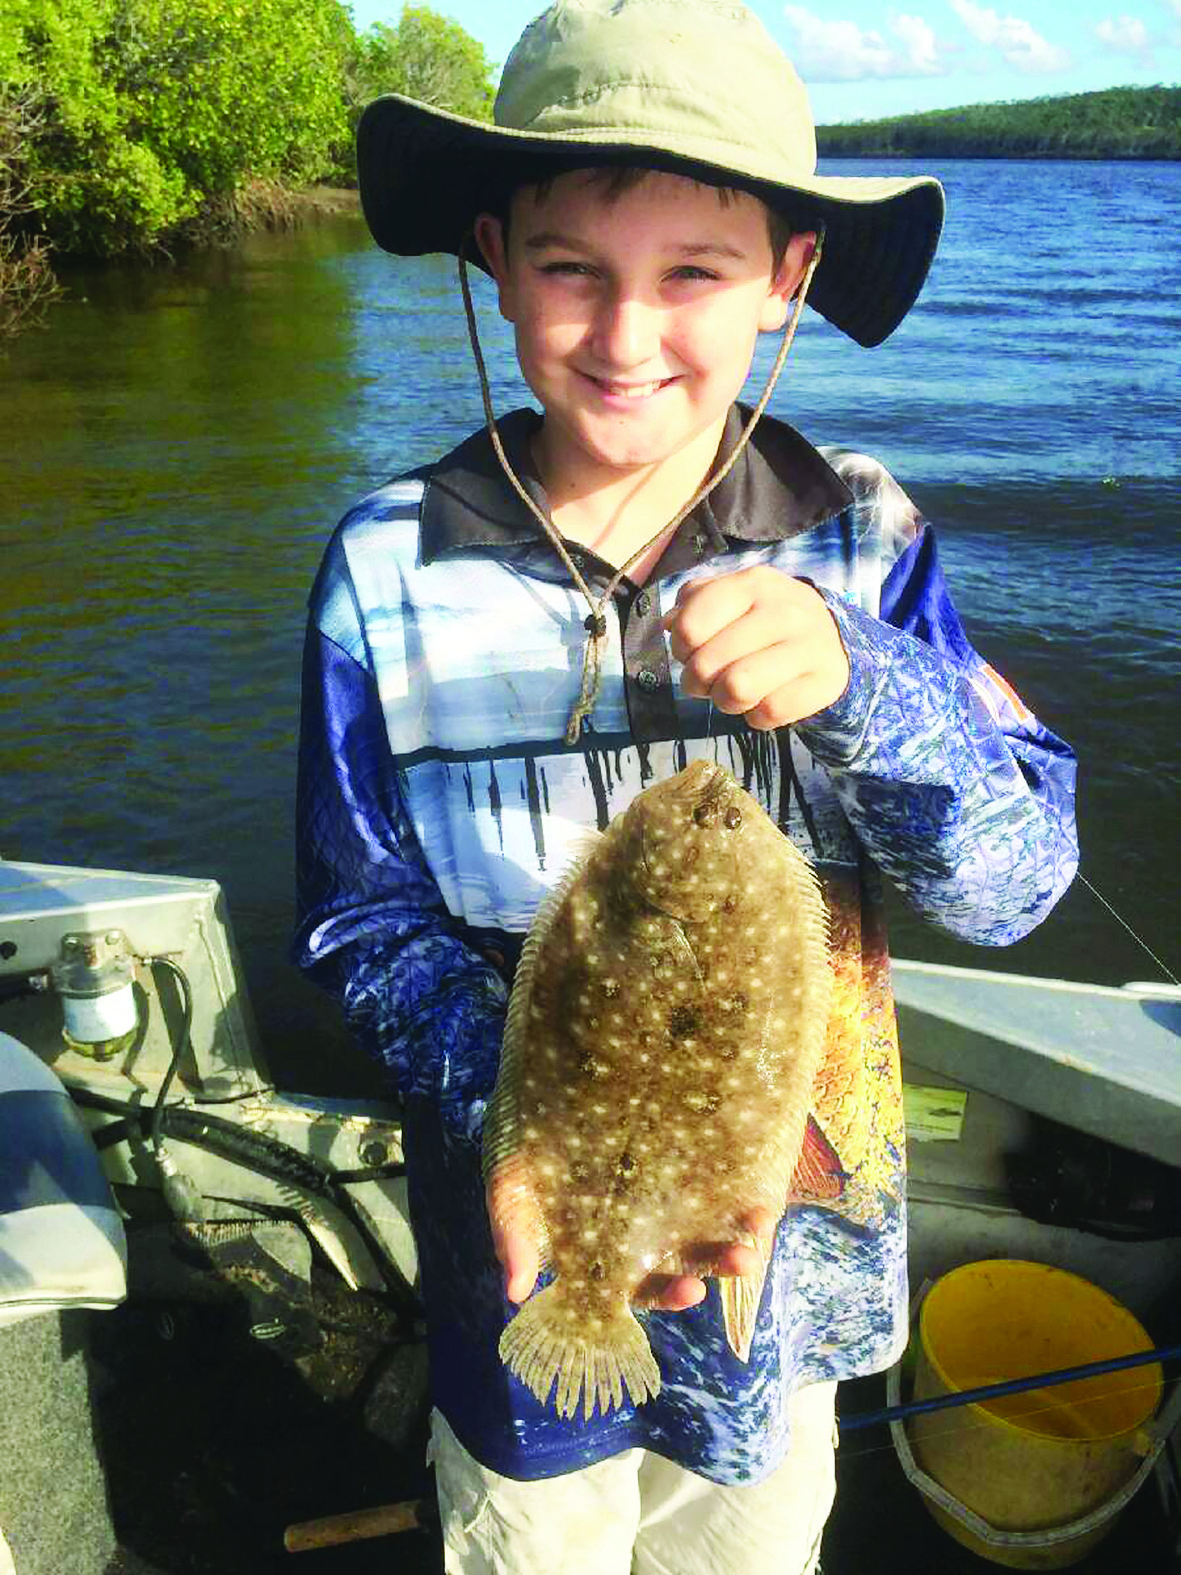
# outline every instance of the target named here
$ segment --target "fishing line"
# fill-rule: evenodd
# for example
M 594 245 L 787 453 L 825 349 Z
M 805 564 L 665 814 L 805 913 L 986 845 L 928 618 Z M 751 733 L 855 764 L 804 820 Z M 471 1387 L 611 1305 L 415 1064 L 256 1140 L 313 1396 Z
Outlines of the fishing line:
M 924 1433 L 924 1441 L 950 1439 L 972 1432 L 995 1427 L 995 1418 L 968 1418 Z M 849 1448 L 842 1446 L 838 1452 L 838 1459 L 856 1460 L 894 1451 L 893 1442 L 863 1447 Z M 1156 1388 L 1151 1384 L 1135 1384 L 1120 1389 L 1107 1391 L 1102 1397 L 1095 1397 L 1095 1402 L 1079 1401 L 1078 1406 L 1139 1394 Z M 878 1421 L 878 1413 L 873 1413 L 869 1422 L 860 1424 L 859 1414 L 855 1413 L 837 1423 L 842 1436 L 857 1431 L 860 1425 L 887 1425 Z M 1032 1418 L 1044 1416 L 1064 1409 L 1060 1402 L 1024 1411 L 1014 1421 L 1019 1425 Z M 1165 1396 L 1181 1382 L 1181 1378 L 1166 1379 L 1161 1385 L 1162 1405 Z M 1148 1429 L 1154 1423 L 1151 1417 L 1145 1420 L 1143 1426 Z
M 1122 1357 L 1108 1358 L 1093 1362 L 972 1387 L 876 1412 L 862 1413 L 859 1420 L 849 1422 L 852 1429 L 878 1422 L 896 1420 L 908 1415 L 962 1407 L 970 1403 L 985 1403 L 1008 1396 L 1104 1376 L 1110 1373 L 1181 1358 L 1181 1345 L 1139 1351 Z M 1085 1397 L 1078 1404 L 1087 1404 L 1106 1397 L 1103 1393 Z M 1069 1407 L 1073 1402 L 1062 1399 L 1053 1408 Z
M 1133 938 L 1175 986 L 1181 987 L 1181 981 L 1172 971 L 1155 953 L 1135 930 L 1079 870 L 1077 877 Z

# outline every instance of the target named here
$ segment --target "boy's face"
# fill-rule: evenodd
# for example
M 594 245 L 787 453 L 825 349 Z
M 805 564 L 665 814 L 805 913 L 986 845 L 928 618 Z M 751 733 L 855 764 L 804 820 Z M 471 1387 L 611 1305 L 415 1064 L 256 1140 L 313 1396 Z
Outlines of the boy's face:
M 814 235 L 795 236 L 775 276 L 765 207 L 742 192 L 723 204 L 716 190 L 678 175 L 654 172 L 613 198 L 587 170 L 557 177 L 541 202 L 536 188 L 523 188 L 514 195 L 507 247 L 502 224 L 490 214 L 477 220 L 476 235 L 498 285 L 501 313 L 515 325 L 517 354 L 523 374 L 545 411 L 543 442 L 548 480 L 608 485 L 628 474 L 671 466 L 701 471 L 690 490 L 702 481 L 714 458 L 727 411 L 746 380 L 758 332 L 781 327 L 814 243 Z

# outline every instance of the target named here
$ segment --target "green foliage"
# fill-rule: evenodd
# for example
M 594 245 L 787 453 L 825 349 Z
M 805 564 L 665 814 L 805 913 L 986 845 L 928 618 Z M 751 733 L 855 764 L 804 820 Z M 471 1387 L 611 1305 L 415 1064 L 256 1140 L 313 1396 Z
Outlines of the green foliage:
M 357 38 L 352 86 L 354 103 L 358 108 L 381 93 L 396 92 L 474 119 L 491 120 L 495 90 L 492 80 L 493 68 L 481 45 L 458 24 L 424 6 L 404 5 L 396 28 L 379 22 Z
M 1159 86 L 1147 88 L 1126 87 L 1012 103 L 998 103 L 817 128 L 819 149 L 823 156 L 884 156 L 1018 158 L 1181 159 L 1181 88 Z
M 24 173 L 24 151 L 42 123 L 41 106 L 35 93 L 27 85 L 0 81 L 0 341 L 42 320 L 46 306 L 61 293 L 50 264 L 46 244 L 22 232 L 17 226 L 30 225 L 34 209 Z
M 19 88 L 34 95 L 45 113 L 38 134 L 25 149 L 23 170 L 40 230 L 62 248 L 108 254 L 160 243 L 209 204 L 257 177 L 301 184 L 324 174 L 347 135 L 347 114 L 341 87 L 345 59 L 353 37 L 350 18 L 338 0 L 4 0 L 16 10 L 16 26 L 0 45 L 0 94 Z

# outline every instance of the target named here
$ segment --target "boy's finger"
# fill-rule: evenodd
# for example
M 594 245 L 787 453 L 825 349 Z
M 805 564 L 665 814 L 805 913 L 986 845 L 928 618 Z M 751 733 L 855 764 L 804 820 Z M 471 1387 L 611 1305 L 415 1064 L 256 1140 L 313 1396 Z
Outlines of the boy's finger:
M 514 1264 L 506 1265 L 506 1275 L 505 1292 L 507 1299 L 517 1304 L 525 1302 L 533 1291 L 537 1278 L 537 1259 L 535 1253 L 530 1261 L 523 1259 Z
M 505 1293 L 509 1300 L 518 1303 L 525 1301 L 531 1293 L 537 1280 L 539 1261 L 536 1249 L 532 1247 L 527 1238 L 511 1231 L 499 1231 L 493 1226 L 493 1242 L 497 1257 L 505 1272 Z
M 710 698 L 719 710 L 727 714 L 742 715 L 760 704 L 769 694 L 792 684 L 799 678 L 806 655 L 790 642 L 768 643 L 725 660 L 729 652 L 741 648 L 740 641 L 728 632 L 694 654 L 683 670 L 682 685 L 686 693 L 697 698 Z M 724 660 L 716 666 L 711 656 L 716 647 Z
M 751 600 L 745 589 L 736 583 L 737 576 L 724 576 L 716 580 L 691 582 L 678 593 L 677 604 L 662 620 L 662 626 L 670 635 L 673 654 L 678 661 L 684 659 L 750 610 Z
M 487 1188 L 487 1206 L 494 1253 L 505 1271 L 505 1292 L 509 1299 L 518 1303 L 523 1302 L 533 1290 L 540 1267 L 540 1259 L 535 1233 L 531 1226 L 533 1210 L 530 1200 L 515 1178 L 495 1175 Z
M 677 653 L 682 642 L 678 633 L 672 637 L 673 655 L 684 663 L 682 681 L 687 687 L 691 683 L 706 690 L 722 675 L 737 664 L 758 658 L 763 652 L 771 649 L 787 651 L 786 635 L 791 633 L 760 609 L 752 608 L 722 627 L 708 639 L 690 648 L 686 643 L 683 656 Z
M 769 1257 L 773 1248 L 778 1221 L 774 1213 L 764 1206 L 759 1206 L 748 1212 L 743 1221 L 745 1226 L 758 1241 L 764 1257 Z
M 638 1288 L 632 1300 L 634 1306 L 666 1311 L 681 1311 L 700 1303 L 706 1295 L 706 1286 L 701 1279 L 691 1275 L 668 1275 L 654 1274 L 647 1277 Z

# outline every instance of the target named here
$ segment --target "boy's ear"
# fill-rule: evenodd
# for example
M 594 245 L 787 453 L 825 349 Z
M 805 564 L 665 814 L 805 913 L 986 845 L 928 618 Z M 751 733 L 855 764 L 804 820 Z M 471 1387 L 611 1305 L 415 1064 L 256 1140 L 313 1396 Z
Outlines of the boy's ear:
M 759 322 L 760 331 L 777 331 L 786 321 L 790 304 L 804 276 L 816 245 L 817 232 L 807 231 L 792 234 L 779 269 L 771 283 Z
M 504 228 L 503 222 L 497 217 L 489 213 L 482 213 L 476 219 L 473 226 L 473 234 L 497 285 L 499 298 L 499 308 L 503 317 L 510 322 L 514 321 Z

